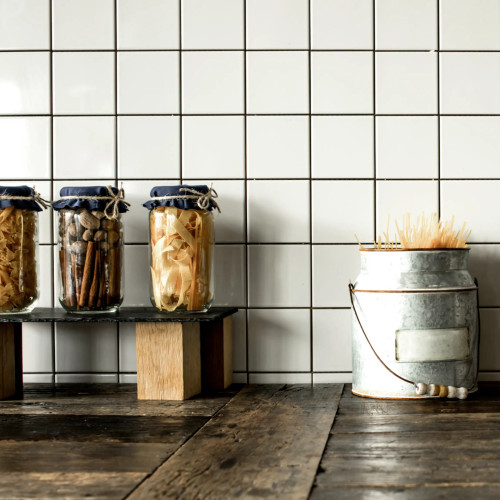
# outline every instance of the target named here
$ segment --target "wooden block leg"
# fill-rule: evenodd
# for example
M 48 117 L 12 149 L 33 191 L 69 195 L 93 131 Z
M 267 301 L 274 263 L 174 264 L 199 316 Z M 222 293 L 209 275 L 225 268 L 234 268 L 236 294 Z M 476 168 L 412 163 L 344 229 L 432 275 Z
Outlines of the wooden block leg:
M 204 390 L 212 390 L 223 389 L 227 387 L 232 383 L 233 371 L 233 364 L 232 353 L 233 349 L 232 340 L 232 317 L 229 316 L 221 320 L 206 323 L 202 323 L 201 330 L 202 386 Z
M 138 399 L 147 400 L 184 400 L 201 392 L 200 330 L 199 323 L 191 322 L 164 322 L 160 323 L 136 323 L 137 376 L 138 380 L 137 385 Z
M 0 399 L 3 399 L 14 396 L 22 396 L 23 389 L 22 354 L 22 325 L 18 323 L 0 323 Z

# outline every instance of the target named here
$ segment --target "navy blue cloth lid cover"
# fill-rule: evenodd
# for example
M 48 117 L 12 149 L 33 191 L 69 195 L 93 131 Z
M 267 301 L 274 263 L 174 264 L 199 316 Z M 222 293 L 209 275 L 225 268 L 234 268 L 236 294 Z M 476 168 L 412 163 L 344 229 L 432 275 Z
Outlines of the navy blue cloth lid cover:
M 150 193 L 151 199 L 142 205 L 150 210 L 161 206 L 174 207 L 185 210 L 193 209 L 210 211 L 216 209 L 220 212 L 219 206 L 215 200 L 218 196 L 216 191 L 210 186 L 204 185 L 183 185 L 165 186 L 159 186 L 153 187 Z
M 18 209 L 25 209 L 39 212 L 50 206 L 51 203 L 41 198 L 39 193 L 36 192 L 35 189 L 25 185 L 20 186 L 0 186 L 0 209 L 6 208 L 12 206 Z
M 89 210 L 96 210 L 105 212 L 107 218 L 116 217 L 120 213 L 128 211 L 129 204 L 124 199 L 124 192 L 123 187 L 119 189 L 111 186 L 86 186 L 82 187 L 65 187 L 61 188 L 60 193 L 61 199 L 52 203 L 53 210 L 59 210 L 69 208 L 73 209 L 82 208 Z

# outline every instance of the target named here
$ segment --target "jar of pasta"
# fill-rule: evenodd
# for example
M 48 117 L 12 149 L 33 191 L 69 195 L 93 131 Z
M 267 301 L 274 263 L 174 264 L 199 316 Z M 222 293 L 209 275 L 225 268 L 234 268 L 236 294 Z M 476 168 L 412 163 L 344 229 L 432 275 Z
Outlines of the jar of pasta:
M 11 313 L 30 312 L 35 306 L 39 296 L 38 269 L 38 212 L 49 206 L 34 189 L 27 186 L 20 186 L 10 187 L 0 186 L 0 313 Z
M 58 213 L 59 298 L 61 305 L 69 312 L 109 312 L 116 311 L 123 301 L 123 262 L 124 246 L 121 214 L 127 211 L 129 205 L 124 199 L 124 190 L 109 186 L 92 186 L 90 187 L 63 187 L 60 192 L 60 199 L 53 203 L 53 207 Z
M 213 271 L 214 227 L 213 208 L 219 209 L 215 200 L 217 193 L 210 187 L 203 185 L 191 186 L 185 185 L 153 187 L 150 194 L 151 199 L 143 205 L 149 209 L 151 292 L 151 303 L 161 311 L 173 312 L 196 311 L 207 311 L 213 301 L 214 296 Z

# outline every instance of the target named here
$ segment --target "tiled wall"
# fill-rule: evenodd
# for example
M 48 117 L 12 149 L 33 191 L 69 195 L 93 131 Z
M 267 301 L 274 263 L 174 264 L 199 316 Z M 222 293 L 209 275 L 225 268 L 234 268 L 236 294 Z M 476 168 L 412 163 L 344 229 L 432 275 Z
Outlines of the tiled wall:
M 56 199 L 61 185 L 123 183 L 133 210 L 126 216 L 126 305 L 148 304 L 147 213 L 141 206 L 153 184 L 214 182 L 223 212 L 217 219 L 217 303 L 241 307 L 236 319 L 234 361 L 237 381 L 348 381 L 350 377 L 350 322 L 346 282 L 358 273 L 358 252 L 353 233 L 366 243 L 385 228 L 388 214 L 396 218 L 407 212 L 435 211 L 468 223 L 472 230 L 471 270 L 480 279 L 483 331 L 481 365 L 484 378 L 500 378 L 500 279 L 500 1 L 489 0 L 52 0 L 0 0 L 0 164 L 2 183 L 35 183 L 44 196 Z M 24 360 L 27 381 L 133 381 L 136 367 L 133 327 L 31 325 L 26 327 Z M 51 215 L 45 213 L 41 223 L 42 306 L 54 304 Z

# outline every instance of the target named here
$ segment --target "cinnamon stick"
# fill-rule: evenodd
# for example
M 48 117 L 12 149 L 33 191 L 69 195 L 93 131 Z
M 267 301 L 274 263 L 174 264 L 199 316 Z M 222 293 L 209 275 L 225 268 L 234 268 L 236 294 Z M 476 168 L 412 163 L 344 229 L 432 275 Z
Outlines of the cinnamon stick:
M 114 247 L 109 250 L 108 257 L 109 281 L 108 290 L 108 294 L 106 299 L 107 305 L 112 305 L 115 300 L 117 286 L 116 285 L 116 279 L 118 271 L 117 269 L 118 263 L 118 247 Z
M 74 307 L 76 302 L 73 285 L 72 272 L 72 265 L 69 261 L 68 254 L 67 250 L 61 249 L 60 254 L 62 281 L 63 295 L 64 295 L 63 299 L 65 304 L 70 307 Z
M 71 254 L 71 258 L 74 278 L 76 297 L 76 303 L 77 309 L 79 309 L 80 293 L 80 287 L 79 280 L 80 282 L 79 271 L 79 267 L 77 263 L 77 258 L 76 254 L 72 253 Z
M 94 307 L 97 301 L 100 285 L 100 276 L 101 272 L 100 267 L 101 253 L 99 249 L 95 253 L 95 260 L 94 267 L 93 278 L 90 290 L 88 302 L 88 307 Z
M 95 244 L 93 241 L 89 241 L 87 245 L 86 255 L 83 273 L 82 283 L 81 287 L 80 296 L 78 303 L 80 307 L 86 306 L 92 281 L 94 264 L 95 256 Z

